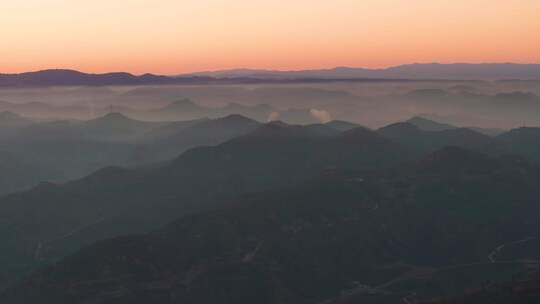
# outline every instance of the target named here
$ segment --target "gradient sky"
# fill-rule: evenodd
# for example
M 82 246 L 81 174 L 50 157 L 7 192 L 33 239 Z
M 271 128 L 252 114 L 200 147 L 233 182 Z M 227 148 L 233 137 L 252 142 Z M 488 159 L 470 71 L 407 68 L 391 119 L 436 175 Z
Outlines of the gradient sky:
M 337 66 L 380 67 L 417 62 L 503 62 L 540 63 L 540 0 L 271 0 L 5 0 L 0 2 L 0 72 L 17 72 L 50 68 L 71 68 L 90 72 L 127 71 L 135 73 L 149 72 L 167 74 L 242 67 L 276 69 L 324 68 Z

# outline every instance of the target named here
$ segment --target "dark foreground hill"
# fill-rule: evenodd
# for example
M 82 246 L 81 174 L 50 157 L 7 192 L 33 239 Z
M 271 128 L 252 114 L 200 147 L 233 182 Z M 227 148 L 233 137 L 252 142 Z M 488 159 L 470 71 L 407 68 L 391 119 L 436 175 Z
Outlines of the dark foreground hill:
M 532 272 L 522 275 L 516 276 L 509 282 L 499 284 L 487 283 L 480 288 L 469 291 L 463 295 L 450 298 L 437 300 L 428 302 L 421 304 L 510 304 L 530 304 L 537 303 L 538 301 L 540 289 L 540 274 L 536 271 L 530 271 Z
M 459 294 L 465 289 L 481 286 L 484 282 L 505 280 L 538 262 L 539 255 L 531 253 L 510 258 L 491 254 L 499 245 L 521 239 L 539 230 L 540 224 L 537 218 L 540 195 L 538 170 L 530 165 L 492 158 L 457 148 L 445 148 L 417 162 L 381 173 L 341 173 L 329 170 L 324 176 L 299 186 L 237 198 L 217 210 L 204 212 L 182 218 L 152 233 L 108 239 L 85 248 L 55 264 L 35 273 L 0 297 L 3 303 L 247 303 L 398 303 L 414 295 L 414 300 Z
M 333 135 L 329 132 L 321 132 L 321 126 L 314 128 L 272 123 L 263 126 L 249 134 L 234 139 L 214 147 L 201 147 L 189 150 L 173 161 L 163 165 L 131 170 L 111 167 L 100 170 L 85 178 L 62 185 L 44 184 L 32 190 L 11 195 L 0 199 L 0 235 L 2 239 L 0 262 L 5 266 L 0 274 L 3 285 L 20 275 L 42 264 L 51 262 L 85 245 L 100 239 L 127 233 L 147 231 L 185 214 L 206 209 L 216 204 L 223 203 L 223 199 L 242 193 L 292 185 L 310 178 L 327 169 L 372 170 L 394 165 L 410 157 L 406 149 L 362 127 Z

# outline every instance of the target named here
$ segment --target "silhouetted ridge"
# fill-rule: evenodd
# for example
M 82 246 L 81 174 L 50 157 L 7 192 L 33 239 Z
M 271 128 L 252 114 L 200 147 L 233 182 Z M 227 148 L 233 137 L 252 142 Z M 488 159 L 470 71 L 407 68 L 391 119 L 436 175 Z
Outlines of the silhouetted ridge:
M 340 131 L 345 131 L 359 127 L 361 127 L 360 125 L 346 121 L 340 120 L 334 120 L 324 124 L 326 125 Z
M 203 110 L 203 108 L 187 98 L 186 98 L 171 103 L 163 108 L 159 111 L 183 111 L 188 112 L 199 111 Z
M 440 131 L 452 129 L 455 129 L 456 127 L 451 125 L 442 123 L 419 116 L 415 116 L 406 121 L 412 124 L 423 130 L 428 131 Z
M 220 121 L 228 123 L 258 123 L 254 120 L 239 114 L 231 114 L 222 118 L 216 119 L 216 121 Z
M 316 78 L 318 77 L 327 79 L 350 78 L 403 79 L 536 79 L 540 78 L 540 65 L 534 64 L 495 63 L 475 64 L 462 63 L 448 64 L 430 63 L 422 64 L 415 63 L 396 66 L 383 69 L 373 69 L 346 67 L 339 67 L 327 69 L 291 71 L 267 70 L 239 69 L 192 73 L 187 76 L 209 76 L 223 78 L 247 77 L 272 79 Z
M 108 113 L 103 116 L 99 118 L 97 118 L 97 120 L 110 121 L 136 121 L 119 112 L 110 112 L 112 113 Z
M 103 116 L 84 122 L 88 126 L 94 125 L 92 126 L 111 127 L 135 127 L 133 128 L 149 126 L 155 123 L 147 122 L 133 119 L 121 113 L 117 112 L 111 112 Z
M 229 115 L 229 116 L 213 119 L 204 119 L 172 123 L 159 128 L 154 129 L 147 134 L 146 143 L 138 147 L 135 155 L 135 159 L 138 163 L 145 162 L 149 162 L 164 161 L 174 159 L 187 150 L 199 146 L 211 146 L 220 144 L 236 137 L 242 136 L 251 132 L 261 124 L 258 122 L 240 115 Z
M 0 74 L 0 86 L 33 86 L 80 85 L 94 86 L 101 85 L 132 85 L 189 83 L 207 83 L 211 82 L 224 83 L 303 82 L 311 80 L 322 81 L 332 81 L 338 79 L 342 79 L 363 81 L 369 79 L 376 81 L 388 79 L 538 79 L 540 75 L 540 65 L 536 64 L 409 64 L 382 69 L 372 69 L 341 67 L 331 69 L 291 71 L 248 70 L 242 69 L 236 70 L 194 73 L 177 76 L 170 76 L 147 74 L 138 76 L 123 72 L 119 72 L 100 74 L 90 74 L 72 70 L 60 69 L 47 70 L 15 74 Z M 433 97 L 440 96 L 434 89 L 418 92 L 425 97 Z
M 238 114 L 232 114 L 227 116 L 215 119 L 209 120 L 200 124 L 200 126 L 207 126 L 228 128 L 245 127 L 251 127 L 259 125 L 260 123 L 254 120 Z
M 84 73 L 79 71 L 66 69 L 50 69 L 39 71 L 22 73 L 18 74 L 0 74 L 0 86 L 34 86 L 79 85 L 87 85 L 91 86 L 98 85 L 128 85 L 159 84 L 182 83 L 200 82 L 209 79 L 208 77 L 184 77 L 178 78 L 174 77 L 146 74 L 139 76 L 124 72 L 116 72 L 97 74 Z
M 407 122 L 398 122 L 381 128 L 376 131 L 383 135 L 388 136 L 399 136 L 406 135 L 417 134 L 421 132 L 421 129 L 415 125 L 411 123 Z

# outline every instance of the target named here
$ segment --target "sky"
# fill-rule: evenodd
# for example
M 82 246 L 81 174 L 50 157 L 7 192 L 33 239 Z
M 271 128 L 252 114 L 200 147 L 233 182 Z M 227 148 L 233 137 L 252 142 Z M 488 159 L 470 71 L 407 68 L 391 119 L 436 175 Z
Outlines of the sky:
M 35 0 L 0 0 L 0 73 L 12 73 L 53 68 L 68 68 L 91 72 L 125 71 L 135 73 L 179 74 L 188 72 L 237 68 L 255 68 L 289 70 L 324 68 L 340 66 L 379 68 L 408 63 L 497 62 L 540 63 L 540 0 L 285 0 Z

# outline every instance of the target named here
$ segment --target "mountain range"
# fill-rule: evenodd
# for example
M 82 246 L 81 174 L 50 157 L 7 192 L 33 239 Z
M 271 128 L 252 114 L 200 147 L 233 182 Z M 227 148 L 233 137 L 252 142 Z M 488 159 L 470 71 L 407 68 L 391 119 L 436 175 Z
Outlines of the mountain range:
M 351 67 L 338 67 L 330 69 L 288 71 L 263 70 L 249 69 L 238 69 L 219 71 L 194 73 L 186 75 L 197 76 L 224 77 L 236 78 L 234 77 L 275 78 L 300 78 L 345 79 L 362 78 L 385 79 L 467 79 L 471 80 L 478 79 L 536 79 L 540 78 L 540 64 L 487 63 L 481 64 L 458 63 L 452 64 L 442 64 L 436 63 L 420 64 L 409 64 L 380 69 L 353 68 Z
M 184 74 L 177 76 L 170 76 L 147 74 L 138 76 L 124 72 L 97 74 L 90 74 L 72 70 L 64 70 L 60 69 L 14 74 L 0 74 L 0 86 L 6 87 L 29 86 L 109 85 L 179 84 L 210 83 L 251 83 L 255 82 L 310 81 L 350 80 L 383 79 L 465 79 L 469 80 L 488 79 L 494 80 L 507 79 L 540 79 L 540 64 L 487 63 L 483 64 L 469 64 L 465 63 L 447 64 L 429 63 L 431 64 L 410 64 L 380 69 L 373 69 L 341 67 L 330 69 L 289 71 L 260 70 L 252 69 L 240 69 Z
M 118 298 L 129 303 L 182 300 L 188 303 L 215 303 L 216 299 L 204 296 L 248 288 L 256 290 L 253 294 L 229 294 L 231 303 L 268 302 L 312 303 L 377 293 L 383 301 L 406 296 L 411 289 L 387 283 L 395 281 L 413 285 L 426 299 L 435 294 L 453 295 L 479 282 L 449 283 L 459 280 L 459 273 L 452 271 L 450 277 L 439 276 L 439 270 L 445 267 L 483 261 L 498 244 L 526 237 L 538 228 L 535 218 L 538 198 L 540 133 L 537 128 L 518 128 L 494 137 L 419 117 L 374 130 L 344 121 L 292 126 L 280 121 L 261 123 L 239 115 L 169 123 L 137 121 L 115 112 L 89 121 L 33 123 L 19 130 L 31 130 L 14 153 L 0 154 L 9 177 L 15 174 L 9 164 L 15 164 L 22 176 L 38 178 L 25 160 L 37 158 L 59 170 L 67 164 L 94 164 L 97 156 L 102 168 L 87 176 L 65 183 L 43 182 L 31 189 L 0 197 L 0 263 L 5 266 L 0 272 L 0 288 L 13 287 L 0 296 L 2 303 L 27 303 L 39 296 L 47 303 L 93 301 L 99 303 L 113 303 Z M 123 164 L 129 154 L 138 156 L 132 163 L 159 162 L 132 168 L 114 167 L 116 155 L 120 155 Z M 446 283 L 423 289 L 422 273 L 427 266 L 429 275 Z M 481 278 L 489 278 L 499 264 L 489 265 L 488 258 L 486 269 L 479 272 Z M 2 116 L 9 122 L 26 120 L 8 113 Z M 517 272 L 529 264 L 521 262 L 504 274 Z M 223 286 L 222 276 L 238 278 Z
M 236 129 L 243 133 L 248 131 L 243 125 L 253 130 L 216 146 L 194 148 L 183 153 L 180 157 L 160 165 L 135 169 L 125 169 L 114 167 L 104 168 L 84 178 L 63 185 L 43 184 L 29 191 L 12 194 L 3 198 L 0 207 L 4 211 L 0 223 L 7 224 L 1 230 L 6 238 L 3 244 L 5 263 L 12 265 L 4 270 L 17 272 L 61 256 L 79 246 L 106 237 L 132 231 L 142 231 L 183 214 L 207 208 L 209 204 L 232 195 L 286 185 L 303 180 L 328 168 L 349 168 L 358 170 L 390 165 L 406 157 L 408 153 L 395 144 L 372 131 L 362 128 L 351 129 L 342 133 L 325 126 L 309 127 L 293 126 L 277 123 L 259 125 L 250 120 L 236 115 L 222 120 L 201 122 L 201 127 L 193 126 L 194 130 L 205 130 L 212 124 L 223 130 Z M 88 226 L 88 230 L 66 238 L 61 236 L 77 229 Z M 8 262 L 14 258 L 19 262 Z
M 133 167 L 171 160 L 187 150 L 199 146 L 216 145 L 251 132 L 260 127 L 262 123 L 240 115 L 217 116 L 223 108 L 216 110 L 204 108 L 187 101 L 180 102 L 202 110 L 217 118 L 204 118 L 180 121 L 158 122 L 141 121 L 113 112 L 94 119 L 83 121 L 76 120 L 38 121 L 9 112 L 0 113 L 0 150 L 18 161 L 32 167 L 41 168 L 39 180 L 30 176 L 29 170 L 11 171 L 10 187 L 0 185 L 0 193 L 23 189 L 35 185 L 40 180 L 63 181 L 81 177 L 105 166 L 115 165 Z M 463 128 L 441 123 L 422 117 L 414 117 L 405 122 L 393 124 L 377 130 L 380 134 L 417 152 L 426 153 L 450 144 L 500 155 L 512 152 L 535 160 L 538 154 L 537 128 L 519 128 L 508 132 L 476 128 Z M 345 121 L 331 121 L 327 123 L 311 123 L 317 120 L 312 118 L 306 128 L 317 132 L 321 135 L 331 135 L 359 127 L 361 125 Z M 244 112 L 262 111 L 259 116 L 264 117 L 266 107 L 255 107 L 241 106 Z M 290 117 L 292 111 L 284 111 L 284 118 Z
M 61 69 L 46 70 L 16 74 L 0 74 L 0 86 L 59 86 L 82 85 L 125 85 L 148 84 L 164 84 L 177 82 L 174 78 L 149 74 L 138 76 L 123 72 L 98 74 L 89 74 L 73 70 Z M 190 82 L 197 78 L 191 78 L 189 79 L 178 79 L 178 83 L 183 81 Z

